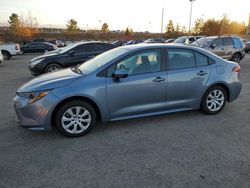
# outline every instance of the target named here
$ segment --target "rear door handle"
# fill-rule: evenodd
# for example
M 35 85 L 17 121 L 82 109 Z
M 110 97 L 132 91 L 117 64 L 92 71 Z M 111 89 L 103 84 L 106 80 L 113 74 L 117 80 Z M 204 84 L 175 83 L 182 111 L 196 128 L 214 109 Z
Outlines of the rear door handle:
M 207 75 L 207 72 L 203 71 L 199 71 L 197 74 L 197 75 L 202 76 Z
M 159 77 L 155 77 L 157 78 L 153 79 L 153 82 L 161 82 L 165 81 L 165 78 Z

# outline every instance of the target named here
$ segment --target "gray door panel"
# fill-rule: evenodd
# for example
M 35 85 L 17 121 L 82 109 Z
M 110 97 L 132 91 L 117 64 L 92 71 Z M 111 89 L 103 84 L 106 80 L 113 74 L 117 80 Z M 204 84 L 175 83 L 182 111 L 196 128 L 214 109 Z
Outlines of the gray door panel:
M 112 78 L 107 78 L 107 97 L 110 114 L 112 118 L 117 118 L 125 116 L 136 115 L 151 112 L 156 112 L 162 110 L 166 107 L 166 78 L 167 80 L 166 72 L 155 72 L 157 73 L 152 73 L 133 75 L 126 77 L 128 78 L 123 78 L 118 82 L 114 82 Z M 157 79 L 158 77 L 162 78 L 162 81 L 158 82 Z

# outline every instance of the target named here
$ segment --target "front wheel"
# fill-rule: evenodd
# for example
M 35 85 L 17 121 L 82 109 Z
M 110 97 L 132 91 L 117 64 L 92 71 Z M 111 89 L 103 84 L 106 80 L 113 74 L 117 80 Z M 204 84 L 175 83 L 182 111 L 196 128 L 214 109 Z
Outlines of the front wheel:
M 217 114 L 223 109 L 226 103 L 227 99 L 227 94 L 224 88 L 220 86 L 214 86 L 210 88 L 205 92 L 205 93 L 202 99 L 201 105 L 201 109 L 204 113 L 212 115 Z
M 46 73 L 51 72 L 58 70 L 62 68 L 59 64 L 53 63 L 48 65 L 47 65 L 44 72 Z
M 96 124 L 96 118 L 97 120 L 95 109 L 88 103 L 84 101 L 79 100 L 75 100 L 73 101 L 67 102 L 66 104 L 62 105 L 56 114 L 55 119 L 55 125 L 58 131 L 64 135 L 68 137 L 77 137 L 82 136 L 89 132 L 92 127 Z

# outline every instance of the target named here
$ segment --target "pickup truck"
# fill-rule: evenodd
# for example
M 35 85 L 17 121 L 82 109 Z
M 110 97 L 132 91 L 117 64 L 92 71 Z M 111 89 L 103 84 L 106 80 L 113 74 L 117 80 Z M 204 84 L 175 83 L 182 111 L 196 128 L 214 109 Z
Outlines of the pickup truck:
M 5 60 L 9 60 L 12 56 L 19 54 L 21 54 L 20 48 L 19 44 L 15 43 L 10 43 L 8 44 L 9 43 L 0 45 L 0 49 L 2 52 L 3 56 Z

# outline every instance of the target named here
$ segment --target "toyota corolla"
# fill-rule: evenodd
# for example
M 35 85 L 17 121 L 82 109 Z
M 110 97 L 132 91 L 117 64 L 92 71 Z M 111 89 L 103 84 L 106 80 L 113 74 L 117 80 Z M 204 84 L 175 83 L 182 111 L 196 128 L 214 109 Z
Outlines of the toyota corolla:
M 54 127 L 61 133 L 66 136 L 73 137 L 81 136 L 90 131 L 97 121 L 105 122 L 181 111 L 199 109 L 203 112 L 211 115 L 219 113 L 224 107 L 226 103 L 229 103 L 238 98 L 241 88 L 241 84 L 239 80 L 240 66 L 233 62 L 227 61 L 209 52 L 202 49 L 190 46 L 171 44 L 143 44 L 139 45 L 123 46 L 104 53 L 78 66 L 49 73 L 33 79 L 22 86 L 17 91 L 14 100 L 15 109 L 21 126 L 35 130 L 48 130 Z

